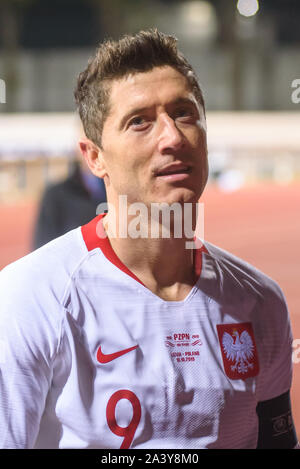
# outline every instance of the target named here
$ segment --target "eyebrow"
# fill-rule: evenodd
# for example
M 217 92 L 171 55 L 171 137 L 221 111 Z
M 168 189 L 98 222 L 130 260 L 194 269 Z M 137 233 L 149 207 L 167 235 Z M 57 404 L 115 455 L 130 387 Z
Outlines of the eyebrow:
M 154 107 L 154 105 L 152 106 L 147 106 L 134 108 L 132 109 L 122 117 L 119 127 L 120 131 L 124 126 L 127 120 L 132 116 L 136 114 L 140 114 Z M 168 106 L 172 106 L 171 105 L 175 106 L 181 104 L 185 104 L 192 105 L 196 107 L 198 112 L 199 112 L 197 105 L 197 101 L 193 101 L 192 99 L 188 98 L 184 98 L 180 97 L 168 104 Z

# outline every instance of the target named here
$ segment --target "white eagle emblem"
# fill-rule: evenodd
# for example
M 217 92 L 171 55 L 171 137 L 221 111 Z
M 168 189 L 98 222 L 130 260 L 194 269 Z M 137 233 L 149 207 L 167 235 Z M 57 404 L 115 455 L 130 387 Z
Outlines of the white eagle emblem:
M 253 363 L 248 362 L 253 358 L 254 354 L 254 345 L 251 337 L 245 329 L 240 336 L 237 331 L 233 331 L 232 335 L 226 332 L 224 332 L 222 339 L 222 343 L 224 351 L 228 360 L 235 362 L 231 367 L 232 372 L 237 370 L 241 374 L 247 373 L 248 369 L 253 369 Z

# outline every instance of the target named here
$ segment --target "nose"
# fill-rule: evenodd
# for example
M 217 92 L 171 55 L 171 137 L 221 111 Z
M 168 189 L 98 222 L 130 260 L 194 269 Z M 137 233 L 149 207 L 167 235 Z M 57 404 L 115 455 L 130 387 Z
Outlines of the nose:
M 185 138 L 182 132 L 177 128 L 176 124 L 172 118 L 169 115 L 165 114 L 160 116 L 160 129 L 158 143 L 158 147 L 159 151 L 163 154 L 179 150 L 184 147 Z

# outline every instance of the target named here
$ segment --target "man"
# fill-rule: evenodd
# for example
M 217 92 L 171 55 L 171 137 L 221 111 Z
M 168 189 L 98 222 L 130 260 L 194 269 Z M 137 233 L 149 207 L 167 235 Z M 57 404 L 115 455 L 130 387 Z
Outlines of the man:
M 1 274 L 1 335 L 3 354 L 1 366 L 1 402 L 0 435 L 2 447 L 73 448 L 294 448 L 297 443 L 291 412 L 289 393 L 291 382 L 291 331 L 285 302 L 279 287 L 270 279 L 249 265 L 209 243 L 192 242 L 193 237 L 186 228 L 185 216 L 195 228 L 197 203 L 207 182 L 206 126 L 203 96 L 191 66 L 177 50 L 176 40 L 157 31 L 147 31 L 102 44 L 79 78 L 75 95 L 87 138 L 80 139 L 80 148 L 92 172 L 104 180 L 107 192 L 108 210 L 83 227 L 73 230 L 6 268 Z M 163 204 L 160 216 L 154 214 L 158 204 Z M 174 208 L 167 223 L 166 215 L 170 207 Z

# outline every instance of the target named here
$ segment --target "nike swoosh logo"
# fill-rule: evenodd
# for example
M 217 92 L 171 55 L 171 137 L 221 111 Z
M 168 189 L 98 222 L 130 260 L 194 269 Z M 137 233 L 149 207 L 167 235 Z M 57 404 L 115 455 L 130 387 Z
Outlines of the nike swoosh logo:
M 100 345 L 97 351 L 97 361 L 102 364 L 105 364 L 110 362 L 131 351 L 136 349 L 139 346 L 137 345 L 132 347 L 110 354 L 104 354 L 101 349 L 101 347 Z

